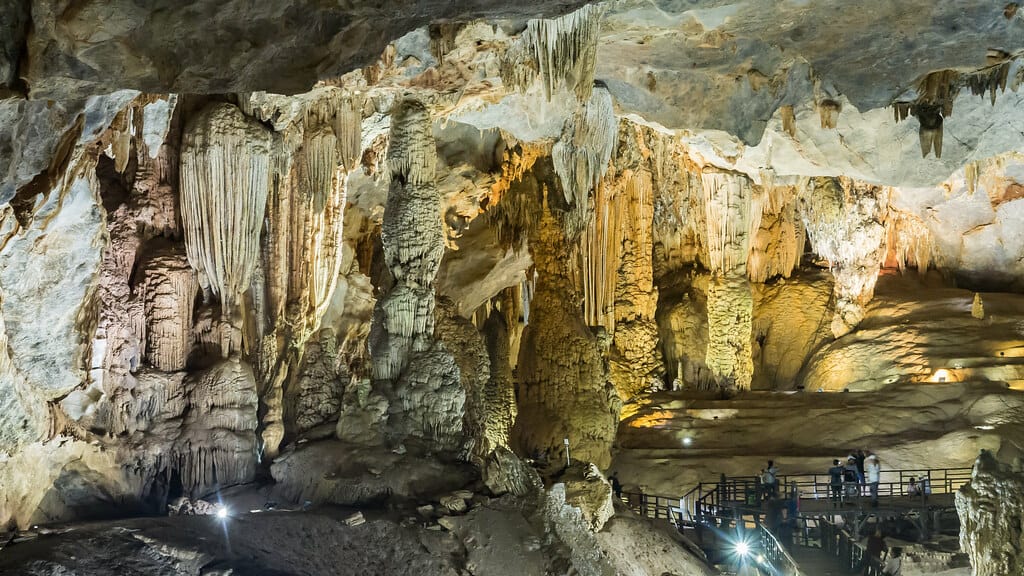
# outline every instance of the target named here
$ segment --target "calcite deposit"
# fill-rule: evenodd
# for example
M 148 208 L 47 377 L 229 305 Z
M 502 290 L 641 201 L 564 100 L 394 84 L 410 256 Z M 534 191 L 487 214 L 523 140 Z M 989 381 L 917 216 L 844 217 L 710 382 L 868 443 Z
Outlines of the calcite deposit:
M 301 3 L 293 0 L 172 2 L 0 0 L 0 528 L 164 512 L 169 501 L 259 494 L 250 507 L 365 506 L 365 519 L 330 537 L 390 539 L 395 523 L 430 525 L 400 537 L 402 556 L 426 570 L 500 574 L 510 562 L 484 541 L 505 542 L 537 573 L 703 573 L 707 567 L 678 542 L 614 507 L 605 478 L 616 467 L 633 483 L 678 491 L 721 471 L 750 473 L 757 464 L 733 452 L 807 464 L 840 444 L 875 446 L 900 466 L 963 465 L 984 447 L 1008 462 L 1021 455 L 1024 300 L 1024 12 L 1015 3 L 786 1 L 586 2 L 571 0 Z M 1009 503 L 1024 490 L 983 455 L 962 500 L 963 542 L 978 574 L 1019 572 L 1011 540 L 1012 505 L 994 522 L 984 515 L 993 490 Z M 111 537 L 155 573 L 178 561 L 201 570 L 248 569 L 217 553 L 148 531 L 134 540 Z M 810 415 L 759 435 L 762 414 Z M 821 434 L 826 418 L 842 421 L 844 429 Z M 696 456 L 679 452 L 686 441 L 708 449 Z M 664 553 L 629 555 L 646 541 Z M 61 550 L 85 545 L 71 536 Z
M 970 556 L 973 576 L 989 576 L 1020 573 L 1024 568 L 1024 507 L 1021 496 L 1024 491 L 1019 458 L 1013 468 L 998 461 L 990 452 L 982 451 L 975 464 L 970 483 L 965 486 L 957 493 L 956 506 L 962 522 L 961 547 Z

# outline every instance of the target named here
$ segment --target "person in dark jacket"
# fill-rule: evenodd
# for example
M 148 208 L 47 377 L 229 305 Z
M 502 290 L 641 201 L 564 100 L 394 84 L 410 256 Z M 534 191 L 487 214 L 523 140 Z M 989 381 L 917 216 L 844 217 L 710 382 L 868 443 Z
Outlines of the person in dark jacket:
M 833 466 L 828 471 L 830 478 L 831 498 L 834 507 L 838 506 L 842 489 L 843 481 L 844 467 L 840 465 L 840 461 L 836 458 L 833 462 Z
M 882 555 L 887 551 L 887 545 L 881 531 L 880 527 L 876 526 L 873 534 L 868 537 L 866 542 L 864 566 L 862 574 L 865 575 L 869 574 L 870 565 L 873 563 L 880 568 Z
M 616 498 L 621 500 L 623 487 L 617 477 L 617 473 L 613 472 L 609 479 L 614 494 Z

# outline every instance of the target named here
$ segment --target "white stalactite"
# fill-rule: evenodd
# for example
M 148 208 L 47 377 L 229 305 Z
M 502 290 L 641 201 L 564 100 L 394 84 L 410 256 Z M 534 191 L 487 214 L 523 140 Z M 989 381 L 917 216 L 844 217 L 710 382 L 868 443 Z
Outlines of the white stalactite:
M 223 317 L 230 318 L 242 295 L 248 288 L 259 251 L 259 239 L 268 191 L 271 135 L 262 125 L 245 117 L 238 108 L 226 103 L 216 103 L 206 107 L 190 120 L 183 135 L 180 168 L 182 216 L 189 262 L 198 272 L 201 285 L 220 297 Z M 222 354 L 228 356 L 230 344 L 222 340 Z
M 817 254 L 829 260 L 835 278 L 836 310 L 832 325 L 833 334 L 838 337 L 847 333 L 863 319 L 865 305 L 871 300 L 884 255 L 886 229 L 884 223 L 890 190 L 881 187 L 856 183 L 847 179 L 815 178 L 803 192 L 801 198 L 801 212 L 812 247 Z
M 575 114 L 566 121 L 561 137 L 552 150 L 552 160 L 562 185 L 566 203 L 571 209 L 568 232 L 572 239 L 586 226 L 588 219 L 590 193 L 598 188 L 608 166 L 617 143 L 618 127 L 611 96 L 605 88 L 595 89 L 585 105 L 579 106 Z
M 560 88 L 574 91 L 580 101 L 587 101 L 591 95 L 596 58 L 597 44 L 603 8 L 592 4 L 559 18 L 529 20 L 525 31 L 508 49 L 502 61 L 501 76 L 506 86 L 524 92 L 539 78 L 543 84 L 545 96 L 550 101 L 553 93 Z

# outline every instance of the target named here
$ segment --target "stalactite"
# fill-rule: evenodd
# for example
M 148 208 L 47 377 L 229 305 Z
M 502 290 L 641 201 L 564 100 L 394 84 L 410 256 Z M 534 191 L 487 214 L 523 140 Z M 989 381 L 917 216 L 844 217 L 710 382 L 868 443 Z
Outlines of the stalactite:
M 445 55 L 456 48 L 456 38 L 459 32 L 465 27 L 465 23 L 455 22 L 441 22 L 431 24 L 428 29 L 430 41 L 430 51 L 439 64 L 444 62 Z
M 573 117 L 567 120 L 560 138 L 551 151 L 555 170 L 561 181 L 566 203 L 571 209 L 566 216 L 566 223 L 570 238 L 575 238 L 587 224 L 589 217 L 590 192 L 599 188 L 601 180 L 606 172 L 617 141 L 618 128 L 611 97 L 606 89 L 595 89 L 586 104 L 579 107 Z
M 820 120 L 820 127 L 823 129 L 835 129 L 837 125 L 838 117 L 841 110 L 841 105 L 836 101 L 832 99 L 823 99 L 817 103 Z
M 524 239 L 529 236 L 537 220 L 537 216 L 533 203 L 520 194 L 506 194 L 512 185 L 520 180 L 525 172 L 532 168 L 537 159 L 550 153 L 551 148 L 517 143 L 506 148 L 501 167 L 502 176 L 492 185 L 491 193 L 488 199 L 488 209 L 484 215 L 490 227 L 494 230 L 498 244 L 505 249 L 521 250 L 524 246 Z
M 198 272 L 201 285 L 220 297 L 223 316 L 229 318 L 249 284 L 259 250 L 259 238 L 268 191 L 270 152 L 270 133 L 259 124 L 248 119 L 233 105 L 220 103 L 209 105 L 189 121 L 183 136 L 180 170 L 182 216 L 189 262 Z M 229 342 L 222 341 L 222 354 L 228 356 Z
M 801 193 L 800 210 L 812 247 L 816 253 L 829 260 L 835 280 L 836 310 L 832 325 L 833 334 L 837 337 L 844 335 L 860 322 L 864 314 L 864 307 L 872 298 L 875 284 L 884 254 L 885 227 L 883 223 L 890 193 L 888 189 L 854 182 L 848 179 L 816 178 Z
M 708 253 L 708 267 L 715 273 L 731 275 L 746 275 L 751 240 L 760 226 L 764 194 L 758 194 L 744 174 L 706 170 L 700 175 L 703 197 L 705 235 Z
M 796 194 L 793 187 L 775 187 L 765 195 L 768 200 L 765 205 L 760 228 L 751 240 L 751 249 L 747 268 L 749 281 L 754 282 L 764 282 L 773 277 L 790 277 L 793 271 L 799 266 L 804 250 L 806 235 L 803 225 L 796 208 Z
M 974 95 L 983 97 L 988 94 L 991 104 L 995 104 L 997 92 L 1005 92 L 1012 68 L 1018 64 L 1021 54 L 1010 54 L 1001 50 L 989 49 L 987 56 L 988 65 L 975 71 L 965 71 L 946 69 L 931 72 L 923 76 L 916 84 L 916 93 L 912 101 L 900 100 L 893 103 L 894 117 L 898 123 L 911 115 L 917 117 L 920 123 L 919 135 L 923 158 L 933 151 L 937 159 L 941 157 L 944 118 L 952 116 L 955 99 L 963 88 L 969 88 Z M 1011 84 L 1011 89 L 1016 89 L 1016 81 Z
M 780 113 L 783 129 L 790 137 L 795 138 L 796 136 L 796 119 L 794 109 L 792 105 L 785 105 L 780 108 Z
M 930 231 L 922 220 L 915 215 L 890 210 L 885 222 L 886 236 L 886 262 L 893 260 L 902 273 L 908 266 L 915 267 L 920 274 L 924 274 L 931 264 L 933 243 Z
M 562 17 L 551 19 L 533 19 L 528 21 L 526 30 L 510 45 L 502 59 L 500 71 L 503 82 L 506 86 L 524 92 L 532 85 L 537 78 L 541 80 L 546 98 L 550 101 L 553 93 L 561 87 L 574 91 L 581 102 L 589 100 L 591 96 L 600 23 L 604 9 L 598 5 L 590 4 Z

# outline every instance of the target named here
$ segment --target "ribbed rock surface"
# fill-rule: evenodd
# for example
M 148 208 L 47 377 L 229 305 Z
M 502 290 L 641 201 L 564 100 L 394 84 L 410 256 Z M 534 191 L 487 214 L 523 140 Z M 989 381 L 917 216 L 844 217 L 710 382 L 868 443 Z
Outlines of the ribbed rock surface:
M 999 461 L 990 453 L 983 450 L 975 464 L 970 482 L 956 493 L 956 507 L 961 520 L 960 542 L 962 550 L 969 555 L 972 567 L 972 576 L 998 576 L 1021 573 L 1024 569 L 1024 479 L 1018 464 L 1016 470 Z

